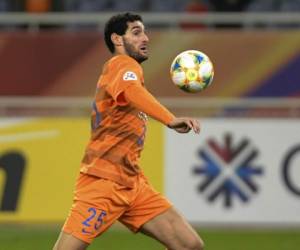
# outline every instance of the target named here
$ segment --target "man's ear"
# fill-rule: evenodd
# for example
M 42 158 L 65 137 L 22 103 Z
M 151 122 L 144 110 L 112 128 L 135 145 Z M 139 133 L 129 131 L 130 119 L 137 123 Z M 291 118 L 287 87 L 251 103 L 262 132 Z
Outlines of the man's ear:
M 123 41 L 122 36 L 119 35 L 115 33 L 112 33 L 111 35 L 111 39 L 114 45 L 117 46 L 121 46 L 123 45 Z

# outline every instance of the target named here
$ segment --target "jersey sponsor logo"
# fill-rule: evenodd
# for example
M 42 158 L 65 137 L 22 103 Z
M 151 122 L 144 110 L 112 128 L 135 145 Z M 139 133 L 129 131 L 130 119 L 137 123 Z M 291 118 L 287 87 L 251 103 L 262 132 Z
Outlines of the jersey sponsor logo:
M 257 166 L 254 162 L 260 152 L 257 149 L 251 145 L 251 143 L 248 139 L 244 138 L 238 142 L 233 142 L 233 135 L 228 133 L 224 137 L 224 143 L 220 144 L 213 139 L 209 139 L 207 144 L 198 151 L 198 155 L 201 160 L 201 164 L 195 166 L 193 170 L 194 174 L 204 176 L 198 186 L 198 191 L 204 194 L 209 202 L 213 202 L 219 199 L 223 200 L 225 209 L 233 206 L 233 199 L 236 198 L 244 202 L 248 202 L 250 199 L 252 194 L 258 192 L 259 188 L 254 179 L 255 177 L 263 175 L 263 170 L 261 166 Z
M 135 80 L 137 80 L 137 76 L 134 72 L 130 71 L 128 71 L 124 73 L 123 78 L 124 81 Z
M 139 119 L 143 120 L 144 121 L 148 121 L 148 117 L 147 114 L 141 111 L 137 113 L 139 114 L 138 115 Z

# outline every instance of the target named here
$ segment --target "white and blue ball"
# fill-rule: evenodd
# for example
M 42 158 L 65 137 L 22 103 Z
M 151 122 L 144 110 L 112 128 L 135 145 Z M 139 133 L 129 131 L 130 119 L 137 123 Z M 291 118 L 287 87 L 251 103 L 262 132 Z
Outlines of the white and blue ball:
M 176 86 L 183 90 L 187 92 L 194 93 L 201 91 L 208 87 L 211 83 L 213 79 L 214 73 L 213 65 L 207 55 L 202 52 L 195 50 L 188 50 L 183 52 L 176 56 L 171 65 L 170 72 L 172 80 Z

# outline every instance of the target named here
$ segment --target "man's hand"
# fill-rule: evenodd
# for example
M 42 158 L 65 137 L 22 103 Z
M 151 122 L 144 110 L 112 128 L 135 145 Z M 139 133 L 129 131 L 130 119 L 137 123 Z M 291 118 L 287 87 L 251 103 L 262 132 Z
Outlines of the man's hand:
M 167 126 L 172 129 L 173 129 L 179 133 L 187 133 L 191 130 L 198 134 L 200 131 L 200 125 L 198 121 L 198 120 L 190 118 L 176 118 Z

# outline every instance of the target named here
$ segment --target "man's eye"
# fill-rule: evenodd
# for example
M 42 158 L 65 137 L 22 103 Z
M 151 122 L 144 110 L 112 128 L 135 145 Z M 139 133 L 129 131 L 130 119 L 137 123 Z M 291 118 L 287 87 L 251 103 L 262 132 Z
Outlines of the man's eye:
M 134 35 L 138 35 L 142 32 L 139 30 L 134 30 L 133 33 Z

